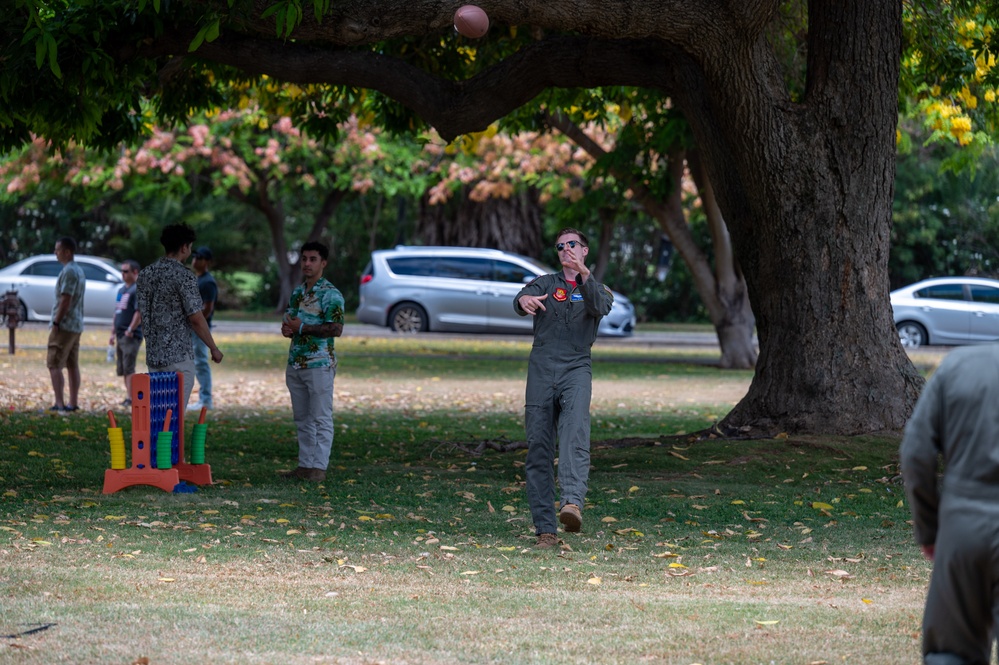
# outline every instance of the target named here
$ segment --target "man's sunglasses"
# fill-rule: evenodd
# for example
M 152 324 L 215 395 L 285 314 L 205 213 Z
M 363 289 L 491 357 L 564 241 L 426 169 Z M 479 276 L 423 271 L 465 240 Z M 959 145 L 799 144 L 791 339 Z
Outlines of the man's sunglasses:
M 581 241 L 572 240 L 565 243 L 557 243 L 556 246 L 557 251 L 563 251 L 566 245 L 573 249 L 578 245 L 582 245 Z

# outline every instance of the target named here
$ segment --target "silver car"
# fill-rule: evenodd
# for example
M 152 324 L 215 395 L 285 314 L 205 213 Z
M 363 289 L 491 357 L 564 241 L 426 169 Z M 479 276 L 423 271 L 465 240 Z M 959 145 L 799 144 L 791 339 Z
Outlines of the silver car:
M 53 254 L 30 257 L 0 269 L 0 296 L 9 289 L 17 291 L 20 308 L 20 320 L 49 322 L 55 300 L 55 285 L 57 277 L 63 267 Z M 84 324 L 110 324 L 113 320 L 118 291 L 123 283 L 118 265 L 110 259 L 85 255 L 75 255 L 75 260 L 83 270 L 87 280 L 84 298 Z
M 525 256 L 493 249 L 450 247 L 400 247 L 394 249 L 373 251 L 371 260 L 361 276 L 358 318 L 360 322 L 389 327 L 397 332 L 451 331 L 501 333 L 531 333 L 532 317 L 519 315 L 514 311 L 513 298 L 524 285 L 540 275 L 555 272 L 552 268 Z M 635 311 L 631 302 L 621 294 L 612 291 L 614 299 L 613 309 L 600 322 L 599 335 L 631 336 L 636 322 Z
M 958 345 L 979 343 L 999 340 L 999 281 L 989 279 L 968 277 L 948 277 L 924 280 L 890 293 L 890 299 L 895 323 L 902 345 L 908 348 L 917 348 L 923 345 Z

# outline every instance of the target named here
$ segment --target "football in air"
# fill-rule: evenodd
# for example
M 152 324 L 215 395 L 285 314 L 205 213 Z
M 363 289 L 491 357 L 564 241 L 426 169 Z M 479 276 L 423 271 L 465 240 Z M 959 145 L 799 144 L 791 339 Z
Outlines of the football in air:
M 454 26 L 457 31 L 464 36 L 471 38 L 479 38 L 483 36 L 488 32 L 489 26 L 489 18 L 485 11 L 479 7 L 474 5 L 464 5 L 457 10 L 454 16 Z

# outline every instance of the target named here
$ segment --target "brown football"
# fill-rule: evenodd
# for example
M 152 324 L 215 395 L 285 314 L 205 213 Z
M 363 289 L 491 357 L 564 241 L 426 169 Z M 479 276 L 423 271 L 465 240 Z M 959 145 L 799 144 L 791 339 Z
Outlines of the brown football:
M 457 10 L 454 16 L 454 27 L 461 34 L 470 38 L 479 38 L 483 36 L 488 32 L 489 26 L 489 18 L 485 11 L 479 7 L 474 5 L 464 5 Z

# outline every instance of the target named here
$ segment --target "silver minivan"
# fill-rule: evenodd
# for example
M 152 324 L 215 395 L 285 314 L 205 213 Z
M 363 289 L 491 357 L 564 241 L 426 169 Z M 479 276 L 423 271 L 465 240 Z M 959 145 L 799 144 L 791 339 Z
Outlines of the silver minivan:
M 360 305 L 356 315 L 360 322 L 389 327 L 395 331 L 409 333 L 432 331 L 503 333 L 531 333 L 533 325 L 531 316 L 519 316 L 514 310 L 513 299 L 524 285 L 540 275 L 556 272 L 551 268 L 529 257 L 494 249 L 455 247 L 415 247 L 399 246 L 391 250 L 375 250 L 360 279 Z M 626 336 L 633 333 L 636 320 L 633 304 L 621 294 L 614 292 L 614 304 L 610 313 L 600 321 L 599 335 Z

